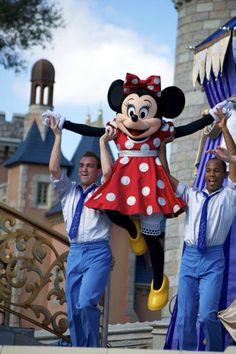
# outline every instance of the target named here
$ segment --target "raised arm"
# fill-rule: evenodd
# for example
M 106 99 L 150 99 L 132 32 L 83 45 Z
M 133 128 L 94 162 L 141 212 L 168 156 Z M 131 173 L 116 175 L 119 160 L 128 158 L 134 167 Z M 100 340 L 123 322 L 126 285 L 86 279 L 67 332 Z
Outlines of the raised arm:
M 110 127 L 106 129 L 105 133 L 101 136 L 99 141 L 100 145 L 100 152 L 101 160 L 102 172 L 104 180 L 105 181 L 111 176 L 113 168 L 113 165 L 111 156 L 108 150 L 108 145 L 107 147 L 108 142 L 114 139 L 116 135 L 116 130 Z
M 50 121 L 50 126 L 54 133 L 55 137 L 54 143 L 51 154 L 49 164 L 49 171 L 54 179 L 59 179 L 61 176 L 60 159 L 61 161 L 61 137 L 62 133 L 60 129 L 58 127 L 58 122 L 56 122 L 54 118 L 51 118 Z
M 223 112 L 222 114 L 222 110 L 218 110 L 217 115 L 218 113 L 219 120 L 218 125 L 222 131 L 223 136 L 225 141 L 228 152 L 231 155 L 236 155 L 236 145 L 227 127 L 227 121 L 225 118 Z M 229 161 L 229 178 L 234 182 L 236 182 L 236 164 Z
M 230 159 L 229 162 L 236 164 L 236 155 L 230 155 Z
M 217 158 L 226 162 L 229 162 L 236 163 L 236 155 L 231 155 L 228 151 L 228 150 L 220 146 L 218 146 L 214 149 L 210 149 L 205 152 L 209 153 L 214 154 Z
M 174 135 L 172 135 L 163 140 L 159 148 L 159 157 L 161 161 L 162 165 L 166 172 L 169 177 L 173 190 L 176 191 L 179 181 L 174 177 L 170 174 L 170 171 L 166 155 L 166 144 L 173 141 L 174 137 Z

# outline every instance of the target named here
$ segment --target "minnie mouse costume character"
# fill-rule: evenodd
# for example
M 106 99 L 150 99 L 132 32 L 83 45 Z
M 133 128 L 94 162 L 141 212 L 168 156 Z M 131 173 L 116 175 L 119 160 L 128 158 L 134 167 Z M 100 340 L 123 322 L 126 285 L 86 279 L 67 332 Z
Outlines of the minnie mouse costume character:
M 152 76 L 145 80 L 139 80 L 135 75 L 127 74 L 126 81 L 122 86 L 125 97 L 123 100 L 123 95 L 117 99 L 117 87 L 120 87 L 120 82 L 113 85 L 108 94 L 109 102 L 112 109 L 119 112 L 114 120 L 107 125 L 116 128 L 117 135 L 114 140 L 119 152 L 119 156 L 115 163 L 111 178 L 101 185 L 91 198 L 86 202 L 86 206 L 92 208 L 106 210 L 114 210 L 126 215 L 143 215 L 150 216 L 156 213 L 161 213 L 166 217 L 171 217 L 176 216 L 182 211 L 186 204 L 179 198 L 177 198 L 172 188 L 167 175 L 158 156 L 158 149 L 162 140 L 170 135 L 175 131 L 172 123 L 162 122 L 162 114 L 159 101 L 164 100 L 163 95 L 166 95 L 166 91 L 162 93 L 162 98 L 159 98 L 161 92 L 160 87 L 160 77 L 156 76 Z M 178 100 L 178 105 L 174 104 L 168 114 L 172 117 L 179 114 L 183 107 L 184 103 L 184 97 L 181 91 L 177 88 L 171 88 L 172 92 L 168 92 L 169 97 L 173 94 Z M 152 229 L 152 235 L 160 234 L 160 229 Z M 147 229 L 145 234 L 150 234 L 150 230 Z
M 117 130 L 115 142 L 119 151 L 119 156 L 115 163 L 112 176 L 102 185 L 86 203 L 87 207 L 105 210 L 110 220 L 128 231 L 132 250 L 138 255 L 144 254 L 149 248 L 154 277 L 148 299 L 148 310 L 159 310 L 165 306 L 168 301 L 168 278 L 163 274 L 164 264 L 164 252 L 159 239 L 163 232 L 162 224 L 166 217 L 175 217 L 184 211 L 185 203 L 175 195 L 165 171 L 158 156 L 158 151 L 161 141 L 175 132 L 174 138 L 176 138 L 190 134 L 212 123 L 214 119 L 208 114 L 196 121 L 184 126 L 174 127 L 172 122 L 163 120 L 163 116 L 172 119 L 176 118 L 183 110 L 185 103 L 185 98 L 183 92 L 175 86 L 168 87 L 161 91 L 160 76 L 150 76 L 145 80 L 141 80 L 135 75 L 127 73 L 125 82 L 119 79 L 112 83 L 108 91 L 108 101 L 110 108 L 116 112 L 116 118 L 107 124 Z M 101 137 L 105 132 L 105 128 L 92 127 L 82 124 L 76 124 L 66 120 L 54 112 L 43 113 L 46 125 L 50 115 L 59 120 L 58 126 L 83 135 Z M 141 233 L 137 231 L 137 223 L 130 219 L 129 215 L 136 215 L 140 215 L 141 227 Z

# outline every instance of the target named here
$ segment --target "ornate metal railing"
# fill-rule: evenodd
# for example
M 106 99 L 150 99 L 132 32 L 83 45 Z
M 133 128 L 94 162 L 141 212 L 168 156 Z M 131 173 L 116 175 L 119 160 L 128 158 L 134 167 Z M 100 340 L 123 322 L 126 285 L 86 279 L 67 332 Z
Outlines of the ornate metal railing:
M 0 310 L 4 313 L 3 324 L 7 325 L 11 324 L 12 317 L 20 319 L 18 325 L 24 326 L 26 322 L 32 323 L 34 327 L 46 330 L 67 341 L 71 340 L 64 334 L 67 330 L 66 308 L 65 305 L 66 302 L 64 288 L 66 259 L 68 251 L 68 241 L 66 237 L 41 224 L 29 217 L 24 215 L 3 203 L 0 203 Z M 102 329 L 106 337 L 106 327 Z M 101 343 L 104 345 L 104 339 L 102 335 Z M 103 318 L 102 322 L 107 320 Z
M 25 321 L 29 322 L 35 326 L 42 328 L 53 333 L 67 341 L 68 337 L 63 335 L 67 329 L 67 322 L 66 318 L 64 285 L 65 279 L 65 266 L 68 249 L 68 241 L 64 236 L 37 222 L 31 218 L 25 216 L 19 212 L 3 203 L 0 203 L 0 308 L 12 315 L 17 316 L 21 325 Z

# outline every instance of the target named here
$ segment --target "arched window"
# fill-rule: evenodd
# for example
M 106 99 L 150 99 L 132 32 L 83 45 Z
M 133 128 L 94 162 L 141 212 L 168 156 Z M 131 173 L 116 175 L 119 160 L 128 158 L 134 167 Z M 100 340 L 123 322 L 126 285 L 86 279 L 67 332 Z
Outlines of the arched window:
M 40 87 L 38 84 L 35 89 L 35 104 L 40 104 Z
M 49 105 L 49 90 L 48 86 L 45 86 L 43 90 L 43 104 L 45 105 Z

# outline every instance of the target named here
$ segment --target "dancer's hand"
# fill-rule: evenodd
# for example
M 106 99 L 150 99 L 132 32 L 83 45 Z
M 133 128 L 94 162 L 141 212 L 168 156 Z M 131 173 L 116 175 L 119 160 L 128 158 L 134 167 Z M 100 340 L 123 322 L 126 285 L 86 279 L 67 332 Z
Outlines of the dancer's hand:
M 215 114 L 217 115 L 217 120 L 216 124 L 221 130 L 226 127 L 227 123 L 227 119 L 223 111 L 223 108 L 219 108 L 217 109 Z
M 230 162 L 231 158 L 231 156 L 227 150 L 227 149 L 224 148 L 220 146 L 218 146 L 214 149 L 210 149 L 206 151 L 206 153 L 210 153 L 215 155 L 218 159 L 228 162 Z
M 42 114 L 42 116 L 44 119 L 44 125 L 49 126 L 50 126 L 50 119 L 53 117 L 56 122 L 58 122 L 58 128 L 61 129 L 63 128 L 64 123 L 66 119 L 66 118 L 61 115 L 61 114 L 54 111 L 47 110 L 47 111 Z
M 62 134 L 61 128 L 60 130 L 59 126 L 59 122 L 60 124 L 59 120 L 57 120 L 52 116 L 51 115 L 49 119 L 48 117 L 49 121 L 49 125 L 50 127 L 53 131 L 56 137 L 57 136 Z
M 108 141 L 114 140 L 117 135 L 117 130 L 114 128 L 110 126 L 107 126 L 105 130 L 105 132 L 100 138 L 101 141 L 105 143 L 110 142 Z
M 220 102 L 214 106 L 214 107 L 209 110 L 209 114 L 213 117 L 216 122 L 218 122 L 219 119 L 218 118 L 217 111 L 220 109 L 222 109 L 222 111 L 224 114 L 226 119 L 228 119 L 231 115 L 232 114 L 230 110 L 227 107 L 229 106 L 229 102 L 227 100 L 223 100 L 225 101 Z
M 161 148 L 162 148 L 166 146 L 166 144 L 173 142 L 174 138 L 175 132 L 172 133 L 161 141 L 160 149 Z

